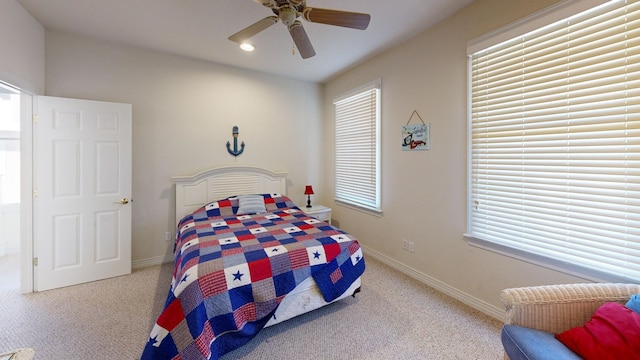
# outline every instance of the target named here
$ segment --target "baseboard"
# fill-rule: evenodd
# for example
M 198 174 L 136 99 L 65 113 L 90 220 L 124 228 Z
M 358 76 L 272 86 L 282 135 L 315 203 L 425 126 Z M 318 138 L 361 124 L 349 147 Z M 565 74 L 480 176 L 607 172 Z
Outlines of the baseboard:
M 370 248 L 361 245 L 364 253 L 412 278 L 421 282 L 481 312 L 503 322 L 505 313 L 503 309 L 490 304 L 484 301 L 459 290 L 447 284 L 397 261 L 381 253 Z
M 136 269 L 168 263 L 173 262 L 173 253 L 168 255 L 155 257 L 138 260 L 132 261 L 132 269 Z

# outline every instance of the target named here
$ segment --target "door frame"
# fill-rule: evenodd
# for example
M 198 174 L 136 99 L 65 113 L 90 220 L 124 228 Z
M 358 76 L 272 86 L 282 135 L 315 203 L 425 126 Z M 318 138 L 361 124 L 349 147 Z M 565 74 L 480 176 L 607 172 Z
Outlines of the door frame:
M 34 95 L 21 89 L 17 89 L 21 92 L 20 118 L 21 116 L 20 151 L 21 151 L 20 160 L 21 167 L 20 174 L 21 178 L 20 231 L 21 240 L 20 257 L 20 285 L 21 293 L 31 293 L 34 289 L 34 272 L 33 263 L 34 259 L 33 228 L 33 123 Z

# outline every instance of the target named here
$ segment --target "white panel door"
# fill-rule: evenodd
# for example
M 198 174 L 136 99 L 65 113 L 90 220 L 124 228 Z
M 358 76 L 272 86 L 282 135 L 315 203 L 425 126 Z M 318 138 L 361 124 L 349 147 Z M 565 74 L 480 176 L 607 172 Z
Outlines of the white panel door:
M 33 128 L 34 141 L 34 250 L 37 260 L 34 269 L 34 290 L 40 291 L 127 274 L 131 273 L 131 175 L 132 109 L 130 104 L 124 104 L 39 96 L 36 100 L 36 121 Z

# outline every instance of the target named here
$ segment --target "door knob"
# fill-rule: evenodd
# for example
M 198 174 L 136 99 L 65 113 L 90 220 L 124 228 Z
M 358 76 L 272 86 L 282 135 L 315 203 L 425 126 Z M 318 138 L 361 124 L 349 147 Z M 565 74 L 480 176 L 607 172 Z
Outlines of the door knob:
M 122 198 L 120 202 L 121 204 L 125 205 L 129 203 L 129 199 L 125 198 Z

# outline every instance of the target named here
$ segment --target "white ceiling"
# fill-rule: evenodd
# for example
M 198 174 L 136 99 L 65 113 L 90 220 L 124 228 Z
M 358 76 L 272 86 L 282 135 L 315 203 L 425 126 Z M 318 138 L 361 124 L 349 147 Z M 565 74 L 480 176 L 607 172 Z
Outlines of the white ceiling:
M 251 0 L 16 0 L 47 29 L 58 30 L 100 38 L 106 40 L 259 71 L 314 82 L 322 82 L 364 60 L 407 40 L 439 22 L 474 0 L 308 0 L 306 6 L 367 13 L 371 14 L 371 22 L 368 29 L 363 31 L 302 21 L 306 31 L 317 53 L 314 57 L 303 60 L 298 53 L 292 54 L 293 42 L 285 26 L 280 22 L 258 34 L 251 39 L 256 48 L 255 52 L 247 53 L 239 49 L 237 45 L 226 38 L 231 35 L 266 16 L 273 15 L 269 9 Z

